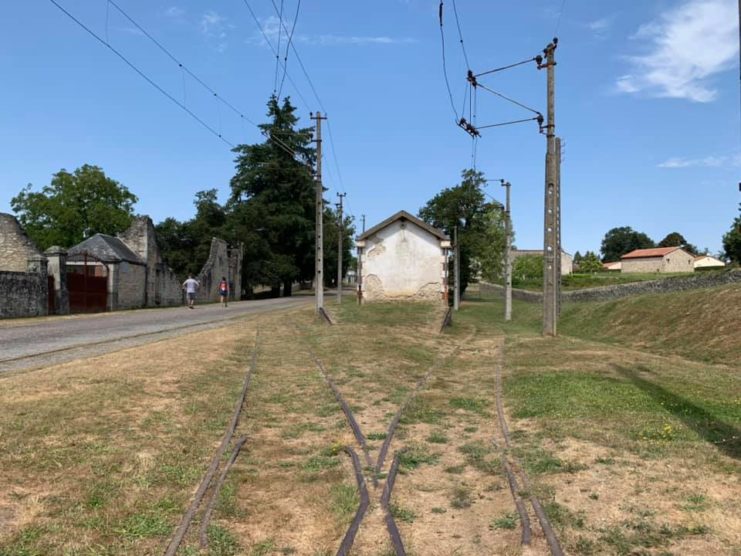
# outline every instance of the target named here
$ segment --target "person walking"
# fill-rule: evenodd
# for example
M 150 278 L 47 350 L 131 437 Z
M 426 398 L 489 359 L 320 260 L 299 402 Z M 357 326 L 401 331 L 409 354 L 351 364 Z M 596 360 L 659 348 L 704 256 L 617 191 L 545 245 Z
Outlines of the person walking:
M 192 309 L 194 308 L 194 304 L 196 293 L 200 285 L 198 281 L 194 279 L 193 275 L 189 274 L 188 278 L 183 284 L 183 289 L 186 293 L 189 308 Z
M 222 276 L 222 278 L 219 284 L 219 290 L 220 300 L 223 306 L 224 307 L 228 307 L 227 302 L 230 289 L 228 282 L 225 277 Z

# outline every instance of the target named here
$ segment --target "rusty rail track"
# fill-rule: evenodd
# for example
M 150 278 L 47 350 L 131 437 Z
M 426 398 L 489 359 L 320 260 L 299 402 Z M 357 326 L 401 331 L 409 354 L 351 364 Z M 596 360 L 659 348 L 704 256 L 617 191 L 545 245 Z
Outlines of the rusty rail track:
M 188 508 L 182 518 L 165 552 L 165 556 L 175 556 L 200 506 L 203 499 L 209 488 L 218 469 L 225 452 L 231 441 L 237 426 L 246 398 L 253 372 L 256 366 L 258 349 L 259 331 L 255 334 L 255 342 L 251 362 L 246 373 L 245 378 L 230 421 L 226 429 L 221 442 L 215 453 L 205 474 Z M 234 452 L 239 453 L 235 446 Z M 212 491 L 212 501 L 215 496 Z
M 423 377 L 418 380 L 413 390 L 400 406 L 392 419 L 375 465 L 371 461 L 366 439 L 348 404 L 321 360 L 312 349 L 308 348 L 312 358 L 323 379 L 332 392 L 343 412 L 357 442 L 363 452 L 368 468 L 373 470 L 371 479 L 375 489 L 379 486 L 378 478 L 382 469 L 397 427 L 405 410 L 428 383 L 430 379 L 443 362 L 455 356 L 463 345 L 473 337 L 478 329 L 474 326 L 470 334 L 455 347 L 452 352 L 446 355 L 437 357 Z M 386 525 L 396 556 L 407 556 L 399 531 L 389 507 L 390 497 L 398 470 L 399 458 L 397 453 L 393 461 L 381 494 L 380 503 L 384 510 Z M 344 544 L 348 538 L 354 539 L 354 534 L 350 537 L 346 534 L 337 556 L 348 554 L 341 550 L 349 550 L 352 546 L 352 542 L 348 547 Z M 358 511 L 356 517 L 360 516 L 357 523 L 358 528 L 365 512 Z M 361 491 L 361 506 L 363 504 Z M 351 527 L 356 526 L 354 521 Z
M 523 521 L 523 515 L 528 515 L 522 506 L 522 501 L 512 464 L 516 468 L 526 490 L 528 499 L 538 520 L 547 542 L 552 556 L 564 556 L 564 553 L 553 528 L 539 500 L 533 493 L 531 484 L 522 464 L 511 452 L 511 446 L 509 430 L 504 412 L 502 398 L 502 381 L 501 372 L 503 364 L 503 347 L 499 359 L 495 367 L 495 392 L 498 421 L 504 442 L 504 449 L 500 448 L 502 459 L 516 506 L 521 518 L 522 528 L 522 544 L 529 544 L 530 534 L 526 534 L 526 528 L 530 528 L 529 519 Z
M 360 503 L 355 515 L 342 541 L 337 553 L 338 556 L 347 556 L 350 552 L 361 523 L 364 517 L 370 502 L 368 492 L 366 487 L 361 464 L 356 452 L 350 447 L 345 447 L 344 450 L 351 457 L 360 499 Z

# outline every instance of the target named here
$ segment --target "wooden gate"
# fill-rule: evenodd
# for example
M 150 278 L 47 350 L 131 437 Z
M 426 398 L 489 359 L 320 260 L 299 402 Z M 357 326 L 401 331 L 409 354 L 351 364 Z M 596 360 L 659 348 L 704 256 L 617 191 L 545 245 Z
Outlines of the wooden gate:
M 70 308 L 70 313 L 86 313 L 103 312 L 107 310 L 108 268 L 103 262 L 85 252 L 84 254 L 68 259 L 66 267 L 67 273 L 67 284 Z

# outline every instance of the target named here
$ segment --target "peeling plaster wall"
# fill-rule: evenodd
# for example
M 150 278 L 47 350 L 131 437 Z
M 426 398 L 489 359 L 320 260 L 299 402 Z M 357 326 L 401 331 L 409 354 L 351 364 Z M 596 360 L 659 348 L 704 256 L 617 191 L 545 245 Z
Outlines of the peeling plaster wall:
M 362 276 L 363 300 L 370 301 L 401 300 L 440 301 L 444 290 L 443 271 L 444 258 L 439 239 L 411 222 L 398 220 L 366 240 L 362 256 Z

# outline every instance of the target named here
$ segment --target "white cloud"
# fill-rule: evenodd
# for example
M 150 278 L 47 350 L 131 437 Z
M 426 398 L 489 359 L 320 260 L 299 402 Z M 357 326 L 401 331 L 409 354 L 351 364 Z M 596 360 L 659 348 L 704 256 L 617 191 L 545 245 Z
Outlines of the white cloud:
M 696 102 L 712 102 L 718 94 L 709 81 L 711 77 L 732 67 L 738 52 L 738 9 L 736 0 L 687 0 L 679 6 L 662 14 L 657 20 L 641 26 L 632 38 L 649 43 L 649 52 L 643 55 L 628 57 L 633 70 L 617 79 L 618 91 L 626 93 L 643 93 L 657 97 L 686 99 Z
M 657 165 L 660 168 L 668 168 L 672 169 L 694 167 L 717 168 L 731 166 L 736 167 L 741 166 L 741 153 L 730 156 L 725 155 L 721 156 L 708 156 L 701 158 L 693 158 L 672 157 Z
M 406 44 L 417 43 L 416 39 L 403 37 L 399 38 L 384 36 L 355 36 L 328 34 L 314 35 L 294 34 L 292 41 L 299 43 L 322 46 L 331 46 L 354 45 L 358 46 L 373 45 L 383 45 Z M 275 45 L 278 39 L 279 33 L 279 17 L 271 16 L 262 21 L 262 26 L 265 36 Z M 265 40 L 261 33 L 257 33 L 250 42 L 254 42 L 260 44 L 265 44 Z M 286 31 L 285 27 L 280 33 L 282 44 L 286 39 Z
M 609 29 L 612 24 L 612 17 L 605 17 L 600 19 L 589 22 L 586 24 L 587 28 L 596 33 L 603 33 Z
M 186 13 L 184 9 L 180 7 L 176 6 L 171 6 L 165 10 L 165 16 L 175 19 L 179 19 L 183 17 Z
M 200 21 L 200 28 L 201 32 L 219 53 L 226 51 L 228 45 L 227 38 L 228 34 L 228 30 L 234 27 L 228 23 L 227 18 L 220 15 L 213 10 L 209 10 L 202 15 Z

